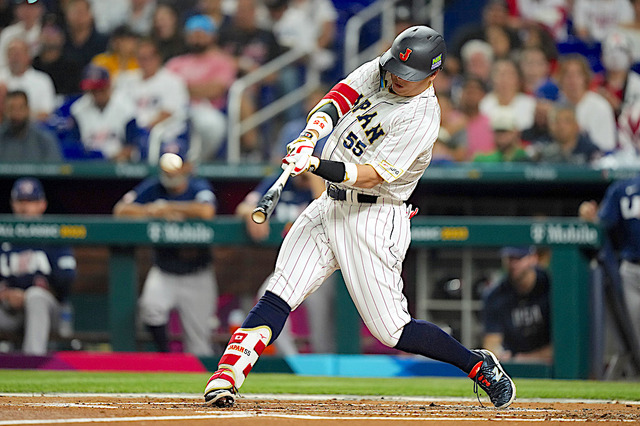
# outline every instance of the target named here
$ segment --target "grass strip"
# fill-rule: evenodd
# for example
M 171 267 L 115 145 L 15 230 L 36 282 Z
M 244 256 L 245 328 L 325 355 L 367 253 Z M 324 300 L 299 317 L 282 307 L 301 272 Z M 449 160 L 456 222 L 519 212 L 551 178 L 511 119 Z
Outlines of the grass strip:
M 178 373 L 129 373 L 27 370 L 0 370 L 0 393 L 178 393 L 199 394 L 203 389 L 210 374 Z M 344 395 L 460 397 L 473 397 L 473 384 L 468 378 L 436 378 L 430 377 L 386 378 L 313 377 L 282 374 L 268 374 L 254 373 L 246 380 L 241 393 L 274 393 Z M 640 382 L 618 382 L 563 380 L 517 379 L 518 398 L 585 399 L 640 401 Z

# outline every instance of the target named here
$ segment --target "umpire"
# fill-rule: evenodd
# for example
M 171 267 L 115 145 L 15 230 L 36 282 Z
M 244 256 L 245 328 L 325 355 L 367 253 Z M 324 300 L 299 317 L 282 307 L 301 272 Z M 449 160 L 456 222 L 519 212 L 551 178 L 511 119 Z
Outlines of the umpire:
M 178 247 L 153 247 L 153 264 L 146 278 L 139 304 L 141 319 L 152 336 L 157 349 L 162 352 L 169 352 L 167 326 L 171 310 L 177 309 L 184 332 L 184 343 L 187 351 L 198 356 L 212 356 L 210 321 L 216 312 L 218 291 L 212 263 L 212 257 L 208 247 L 194 246 L 180 246 Z M 172 221 L 183 221 L 189 219 L 211 220 L 214 216 L 216 209 L 216 199 L 211 186 L 207 180 L 192 176 L 192 166 L 188 163 L 184 163 L 181 168 L 169 171 L 160 170 L 159 175 L 147 178 L 121 198 L 113 208 L 114 215 L 118 217 L 130 217 Z

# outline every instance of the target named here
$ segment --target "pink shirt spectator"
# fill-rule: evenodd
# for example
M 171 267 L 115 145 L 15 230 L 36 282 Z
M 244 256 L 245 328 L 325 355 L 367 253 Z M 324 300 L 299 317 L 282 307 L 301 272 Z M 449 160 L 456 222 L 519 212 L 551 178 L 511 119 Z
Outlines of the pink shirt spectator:
M 493 133 L 489 118 L 483 114 L 479 114 L 474 117 L 469 119 L 467 126 L 467 158 L 469 161 L 478 153 L 485 153 L 492 152 L 495 148 Z
M 178 75 L 185 81 L 188 87 L 194 84 L 199 84 L 217 82 L 226 88 L 224 95 L 209 100 L 212 106 L 218 109 L 224 109 L 227 101 L 226 92 L 237 78 L 237 67 L 233 57 L 221 51 L 212 51 L 205 55 L 200 55 L 188 54 L 179 56 L 172 59 L 167 63 L 166 68 Z M 195 99 L 192 97 L 191 102 L 195 104 L 203 101 L 203 99 Z

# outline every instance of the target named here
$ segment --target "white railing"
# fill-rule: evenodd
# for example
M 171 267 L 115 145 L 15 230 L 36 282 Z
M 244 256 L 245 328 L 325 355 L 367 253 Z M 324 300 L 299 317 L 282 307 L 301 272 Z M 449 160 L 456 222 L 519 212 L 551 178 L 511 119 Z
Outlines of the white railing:
M 400 0 L 379 0 L 359 12 L 348 20 L 345 29 L 344 70 L 345 76 L 363 63 L 381 54 L 381 42 L 391 43 L 395 37 L 395 25 L 396 21 L 395 12 L 396 3 Z M 443 29 L 443 16 L 444 0 L 413 0 L 411 14 L 419 21 L 424 18 L 429 20 L 430 26 L 442 34 Z M 361 51 L 359 45 L 363 26 L 370 21 L 380 17 L 381 21 L 380 39 Z
M 265 122 L 290 107 L 302 101 L 315 89 L 320 85 L 320 72 L 308 63 L 305 68 L 305 83 L 300 87 L 278 99 L 247 117 L 241 117 L 241 104 L 244 92 L 250 87 L 308 55 L 308 52 L 299 50 L 290 50 L 234 82 L 228 92 L 228 140 L 227 161 L 232 164 L 238 164 L 241 160 L 241 138 L 243 134 Z

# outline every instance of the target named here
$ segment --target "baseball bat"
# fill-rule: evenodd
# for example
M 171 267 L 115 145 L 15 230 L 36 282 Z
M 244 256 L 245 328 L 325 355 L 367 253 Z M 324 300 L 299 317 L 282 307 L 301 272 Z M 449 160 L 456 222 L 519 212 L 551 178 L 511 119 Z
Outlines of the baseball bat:
M 253 211 L 251 217 L 254 222 L 260 224 L 264 223 L 270 216 L 274 210 L 279 200 L 284 187 L 289 177 L 295 166 L 296 165 L 290 162 L 277 180 L 262 197 Z

